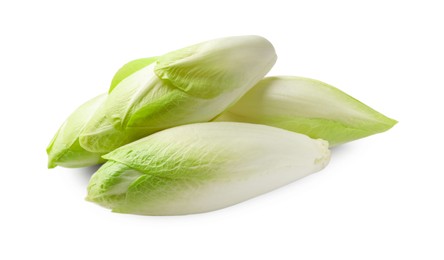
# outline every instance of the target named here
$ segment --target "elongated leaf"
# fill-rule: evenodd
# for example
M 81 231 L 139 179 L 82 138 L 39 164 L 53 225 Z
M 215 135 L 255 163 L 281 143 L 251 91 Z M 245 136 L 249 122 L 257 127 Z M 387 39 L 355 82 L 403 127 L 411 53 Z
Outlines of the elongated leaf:
M 273 126 L 308 135 L 313 138 L 320 138 L 328 141 L 333 146 L 385 131 L 395 125 L 396 121 L 385 116 L 336 88 L 316 80 L 299 77 L 270 77 L 262 80 L 233 106 L 213 121 L 230 121 L 263 124 Z
M 230 92 L 236 89 L 253 85 L 261 79 L 260 75 L 265 75 L 275 63 L 276 59 L 276 55 L 273 47 L 269 41 L 259 36 L 237 36 L 217 39 L 197 44 L 178 50 L 169 53 L 160 57 L 155 68 L 155 72 L 161 79 L 169 81 L 172 85 L 193 96 L 208 99 L 216 97 L 223 93 Z
M 87 151 L 79 145 L 79 136 L 85 126 L 90 120 L 97 108 L 103 103 L 106 98 L 106 94 L 99 95 L 101 96 L 96 97 L 85 103 L 75 110 L 62 125 L 47 148 L 48 160 L 48 168 L 53 168 L 57 166 L 70 167 L 84 167 L 89 166 L 103 162 L 101 158 L 101 154 Z
M 232 205 L 277 188 L 321 169 L 328 163 L 329 157 L 328 144 L 324 141 L 311 139 L 307 136 L 268 126 L 240 123 L 223 122 L 192 124 L 168 129 L 144 138 L 120 148 L 104 156 L 108 161 L 93 176 L 89 184 L 87 200 L 95 202 L 116 212 L 150 215 L 172 215 L 196 213 L 214 210 Z
M 110 93 L 101 111 L 106 119 L 99 124 L 95 121 L 87 126 L 80 139 L 81 145 L 87 150 L 96 152 L 110 151 L 124 144 L 164 129 L 184 124 L 210 121 L 236 101 L 261 79 L 269 71 L 277 58 L 273 46 L 264 38 L 257 36 L 239 36 L 218 39 L 195 45 L 158 57 L 157 61 L 134 72 L 122 80 Z M 106 129 L 114 129 L 118 132 L 102 131 L 104 124 Z
M 112 80 L 111 85 L 108 92 L 112 92 L 115 87 L 123 80 L 132 74 L 141 69 L 151 64 L 157 60 L 157 57 L 152 57 L 148 58 L 143 58 L 134 60 L 127 63 L 118 70 L 114 76 Z

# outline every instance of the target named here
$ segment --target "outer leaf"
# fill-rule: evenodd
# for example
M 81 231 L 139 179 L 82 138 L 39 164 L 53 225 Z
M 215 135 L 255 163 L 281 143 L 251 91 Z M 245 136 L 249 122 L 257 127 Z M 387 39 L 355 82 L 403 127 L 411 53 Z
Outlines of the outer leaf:
M 112 80 L 111 85 L 109 89 L 109 92 L 113 92 L 111 91 L 123 80 L 135 72 L 151 64 L 157 60 L 157 57 L 151 57 L 149 58 L 143 58 L 134 60 L 129 62 L 123 66 L 117 71 Z
M 74 111 L 62 125 L 47 148 L 48 160 L 48 168 L 53 168 L 57 166 L 70 167 L 85 167 L 103 162 L 100 153 L 94 153 L 87 151 L 80 146 L 79 141 L 79 136 L 90 119 L 99 106 L 103 103 L 106 98 L 106 93 L 90 100 L 82 105 Z
M 104 156 L 108 161 L 93 176 L 89 184 L 87 200 L 92 201 L 118 212 L 151 215 L 172 215 L 196 213 L 214 210 L 232 205 L 277 188 L 321 169 L 328 163 L 329 157 L 328 144 L 324 141 L 311 139 L 303 135 L 268 126 L 240 123 L 224 122 L 226 123 L 204 123 L 181 126 L 162 131 L 122 147 Z
M 79 137 L 79 141 L 81 146 L 88 151 L 96 153 L 104 154 L 113 149 L 113 147 L 123 145 L 130 141 L 130 133 L 126 133 L 120 129 L 115 128 L 111 121 L 107 119 L 104 109 L 103 105 L 99 107 Z M 100 146 L 96 145 L 100 142 Z
M 276 60 L 276 55 L 272 46 L 267 40 L 258 36 L 240 36 L 219 39 L 199 44 L 158 57 L 158 61 L 135 72 L 120 82 L 109 95 L 102 111 L 106 120 L 106 128 L 111 130 L 110 125 L 117 130 L 113 132 L 107 131 L 107 137 L 103 136 L 102 127 L 95 124 L 89 124 L 81 137 L 81 145 L 88 150 L 97 152 L 110 151 L 124 144 L 164 129 L 184 124 L 209 121 L 215 117 L 236 101 L 266 74 Z M 120 136 L 129 137 L 124 140 Z M 112 145 L 115 139 L 116 143 Z
M 398 122 L 385 116 L 336 88 L 316 80 L 298 77 L 269 77 L 261 81 L 226 112 L 219 116 L 215 121 L 230 121 L 263 124 L 273 126 L 308 135 L 313 138 L 320 138 L 328 141 L 333 146 L 385 131 Z
M 160 57 L 155 68 L 155 72 L 161 79 L 169 81 L 173 85 L 191 95 L 201 98 L 207 99 L 216 97 L 223 93 L 230 92 L 236 89 L 250 86 L 255 84 L 261 79 L 260 75 L 264 75 L 269 71 L 276 61 L 276 55 L 273 47 L 269 41 L 262 37 L 258 36 L 238 36 L 217 39 L 197 44 L 178 50 L 169 53 Z

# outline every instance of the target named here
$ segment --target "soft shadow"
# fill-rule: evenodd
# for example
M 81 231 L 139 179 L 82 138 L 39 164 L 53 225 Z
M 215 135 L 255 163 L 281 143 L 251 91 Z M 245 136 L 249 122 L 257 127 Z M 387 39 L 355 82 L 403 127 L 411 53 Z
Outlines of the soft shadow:
M 337 156 L 342 156 L 341 154 L 351 153 L 351 152 L 353 145 L 351 144 L 341 144 L 343 145 L 334 146 L 336 147 L 331 147 L 330 149 L 332 153 L 332 155 Z
M 100 164 L 96 165 L 82 168 L 78 168 L 70 169 L 70 170 L 74 176 L 75 175 L 79 182 L 84 185 L 88 185 L 89 181 L 91 177 L 102 165 L 103 164 Z

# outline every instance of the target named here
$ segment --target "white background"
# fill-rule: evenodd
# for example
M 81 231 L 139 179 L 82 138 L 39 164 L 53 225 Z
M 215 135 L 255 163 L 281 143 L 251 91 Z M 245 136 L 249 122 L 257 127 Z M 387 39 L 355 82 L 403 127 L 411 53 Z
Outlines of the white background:
M 443 143 L 444 10 L 437 1 L 240 1 L 39 1 L 0 1 L 0 54 L 1 172 L 0 259 L 347 259 L 444 259 L 444 196 Z M 151 217 L 117 214 L 85 201 L 87 183 L 94 169 L 46 169 L 46 146 L 59 126 L 70 112 L 86 100 L 106 90 L 115 71 L 126 62 L 138 58 L 157 55 L 201 41 L 218 37 L 258 33 L 274 43 L 279 58 L 270 75 L 284 74 L 312 77 L 334 85 L 399 122 L 392 130 L 334 149 L 331 163 L 325 170 L 275 191 L 238 205 L 211 213 L 178 217 Z

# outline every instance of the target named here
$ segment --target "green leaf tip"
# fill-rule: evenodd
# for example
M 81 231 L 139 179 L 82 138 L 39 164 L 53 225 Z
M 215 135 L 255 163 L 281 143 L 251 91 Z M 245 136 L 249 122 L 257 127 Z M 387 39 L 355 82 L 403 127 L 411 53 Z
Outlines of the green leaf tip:
M 104 153 L 98 153 L 87 151 L 80 145 L 79 140 L 80 135 L 98 107 L 103 103 L 106 98 L 106 93 L 90 100 L 82 105 L 73 112 L 61 126 L 51 141 L 46 150 L 48 157 L 48 168 L 52 168 L 59 166 L 70 168 L 83 167 L 89 166 L 104 162 L 101 156 Z
M 281 76 L 279 77 L 269 77 L 262 80 L 245 95 L 234 105 L 215 119 L 214 121 L 228 121 L 253 123 L 269 125 L 304 134 L 314 138 L 319 138 L 329 141 L 331 146 L 337 145 L 386 131 L 395 125 L 397 121 L 387 117 L 336 88 L 320 81 L 301 77 Z
M 115 74 L 113 78 L 108 92 L 110 93 L 120 82 L 132 74 L 141 69 L 151 64 L 157 60 L 157 57 L 151 57 L 149 58 L 143 58 L 134 60 L 127 63 L 118 70 Z

